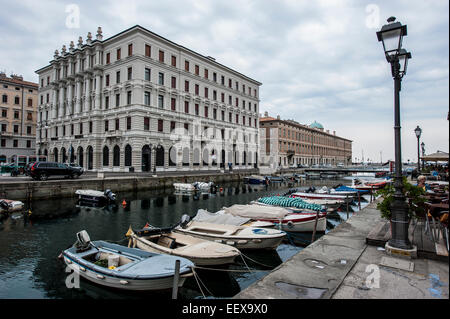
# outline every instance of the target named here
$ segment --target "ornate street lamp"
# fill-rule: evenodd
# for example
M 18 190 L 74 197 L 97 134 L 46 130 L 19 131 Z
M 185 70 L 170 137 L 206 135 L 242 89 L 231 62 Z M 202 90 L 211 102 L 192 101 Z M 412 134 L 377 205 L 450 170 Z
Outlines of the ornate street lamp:
M 417 138 L 417 157 L 418 159 L 417 164 L 418 172 L 420 172 L 420 161 L 419 142 L 422 130 L 421 129 L 418 125 L 414 131 Z
M 400 123 L 400 98 L 401 82 L 402 78 L 406 73 L 408 59 L 411 59 L 411 54 L 402 48 L 402 43 L 403 37 L 407 35 L 407 27 L 399 22 L 395 22 L 395 17 L 390 17 L 387 24 L 377 33 L 378 41 L 382 41 L 386 59 L 391 65 L 391 70 L 394 81 L 394 122 L 395 144 L 395 160 L 394 199 L 391 207 L 392 215 L 392 237 L 388 243 L 391 247 L 410 250 L 412 246 L 408 238 L 408 207 L 403 193 L 402 172 Z
M 425 168 L 424 164 L 425 148 L 425 143 L 423 142 L 421 143 L 422 155 L 422 170 L 426 169 Z

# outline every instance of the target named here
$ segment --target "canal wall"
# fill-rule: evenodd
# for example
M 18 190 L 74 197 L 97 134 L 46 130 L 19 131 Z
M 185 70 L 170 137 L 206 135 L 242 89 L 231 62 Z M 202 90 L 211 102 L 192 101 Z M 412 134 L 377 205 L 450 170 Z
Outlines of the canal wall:
M 69 197 L 74 197 L 76 189 L 84 189 L 103 190 L 110 189 L 115 193 L 133 191 L 163 189 L 170 188 L 176 183 L 213 182 L 216 184 L 231 182 L 239 182 L 248 174 L 243 172 L 235 173 L 211 173 L 207 174 L 195 175 L 159 176 L 139 176 L 139 175 L 98 178 L 66 179 L 39 181 L 28 180 L 24 181 L 12 181 L 2 182 L 0 178 L 0 198 L 24 201 L 31 199 L 51 199 Z

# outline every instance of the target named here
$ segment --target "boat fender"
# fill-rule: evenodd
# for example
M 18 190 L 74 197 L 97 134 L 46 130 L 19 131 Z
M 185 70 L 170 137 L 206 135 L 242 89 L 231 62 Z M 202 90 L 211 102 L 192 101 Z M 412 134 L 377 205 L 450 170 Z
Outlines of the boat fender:
M 245 244 L 249 241 L 245 240 L 240 240 L 236 243 L 241 244 Z
M 226 241 L 226 244 L 229 245 L 235 245 L 235 242 L 233 241 Z
M 288 221 L 287 224 L 288 228 L 293 228 L 294 225 L 292 221 Z
M 124 280 L 120 280 L 120 282 L 119 280 L 120 284 L 124 285 L 128 284 L 128 281 Z
M 97 277 L 99 279 L 104 279 L 105 277 L 103 275 L 97 274 L 96 278 Z

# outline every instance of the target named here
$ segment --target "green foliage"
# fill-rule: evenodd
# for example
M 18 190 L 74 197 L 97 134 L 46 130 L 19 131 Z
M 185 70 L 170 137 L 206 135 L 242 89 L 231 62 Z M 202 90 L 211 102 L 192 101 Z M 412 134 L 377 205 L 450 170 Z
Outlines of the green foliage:
M 403 192 L 407 200 L 408 208 L 408 214 L 409 218 L 413 217 L 419 213 L 424 213 L 424 203 L 426 200 L 423 195 L 425 195 L 425 190 L 417 186 L 410 184 L 404 176 L 402 180 L 403 186 Z M 374 194 L 377 196 L 381 196 L 384 200 L 377 204 L 377 209 L 381 211 L 381 217 L 390 220 L 392 216 L 391 207 L 394 200 L 395 187 L 392 183 L 379 190 Z

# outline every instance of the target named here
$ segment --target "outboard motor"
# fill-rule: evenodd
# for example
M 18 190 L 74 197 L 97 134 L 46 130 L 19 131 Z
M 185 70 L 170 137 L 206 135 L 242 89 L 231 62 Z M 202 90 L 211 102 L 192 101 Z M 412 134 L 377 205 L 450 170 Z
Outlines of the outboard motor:
M 9 207 L 9 205 L 6 201 L 0 200 L 0 208 L 5 209 L 3 210 L 8 211 Z
M 190 216 L 186 214 L 182 215 L 180 222 L 180 226 L 184 229 L 190 221 Z
M 104 193 L 107 198 L 111 201 L 115 201 L 116 199 L 116 194 L 112 193 L 112 191 L 108 189 L 104 191 Z
M 82 230 L 76 234 L 77 240 L 75 244 L 74 245 L 76 249 L 77 252 L 81 252 L 86 250 L 89 249 L 91 242 L 90 238 L 86 230 Z

